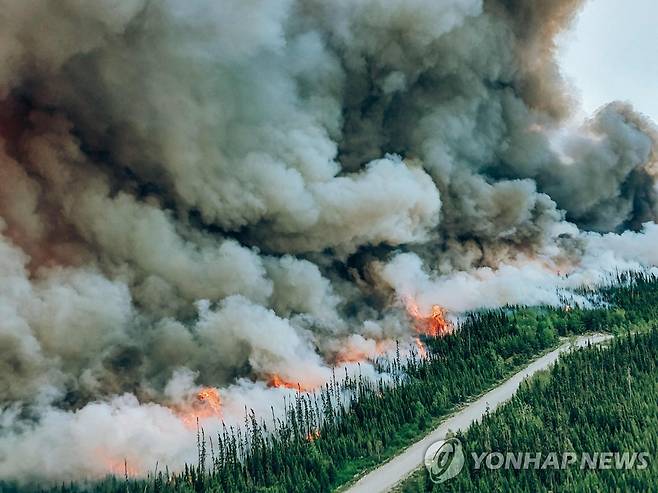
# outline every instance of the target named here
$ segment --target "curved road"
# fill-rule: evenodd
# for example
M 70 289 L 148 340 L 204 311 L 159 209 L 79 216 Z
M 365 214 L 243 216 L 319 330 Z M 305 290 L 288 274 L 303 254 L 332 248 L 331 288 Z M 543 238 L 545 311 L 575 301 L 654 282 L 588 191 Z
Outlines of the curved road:
M 439 426 L 423 438 L 390 460 L 364 476 L 346 490 L 340 490 L 346 493 L 374 493 L 387 492 L 417 469 L 422 466 L 426 449 L 434 442 L 445 438 L 447 432 L 467 429 L 472 423 L 478 420 L 485 414 L 487 407 L 492 411 L 511 397 L 519 387 L 522 381 L 536 372 L 547 368 L 557 360 L 560 354 L 573 348 L 585 346 L 589 340 L 593 344 L 599 343 L 613 337 L 605 334 L 594 334 L 596 335 L 580 336 L 574 341 L 564 344 L 555 350 L 539 358 L 498 386 L 482 396 L 442 422 Z

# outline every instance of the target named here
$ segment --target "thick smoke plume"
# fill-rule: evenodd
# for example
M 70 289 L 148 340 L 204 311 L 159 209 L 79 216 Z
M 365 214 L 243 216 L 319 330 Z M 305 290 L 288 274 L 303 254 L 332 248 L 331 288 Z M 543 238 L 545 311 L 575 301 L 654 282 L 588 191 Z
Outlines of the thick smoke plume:
M 613 102 L 581 124 L 569 118 L 575 104 L 554 60 L 555 36 L 568 25 L 581 4 L 575 0 L 253 0 L 96 0 L 0 0 L 0 479 L 55 480 L 123 472 L 124 457 L 138 475 L 159 463 L 175 467 L 194 458 L 194 437 L 179 413 L 202 386 L 219 387 L 225 420 L 241 420 L 245 405 L 265 414 L 294 389 L 272 387 L 274 381 L 310 389 L 330 379 L 335 365 L 355 371 L 354 361 L 372 357 L 414 333 L 403 306 L 411 297 L 425 313 L 436 303 L 453 313 L 509 303 L 560 303 L 558 290 L 600 281 L 606 270 L 656 265 L 658 142 L 654 125 L 626 104 Z

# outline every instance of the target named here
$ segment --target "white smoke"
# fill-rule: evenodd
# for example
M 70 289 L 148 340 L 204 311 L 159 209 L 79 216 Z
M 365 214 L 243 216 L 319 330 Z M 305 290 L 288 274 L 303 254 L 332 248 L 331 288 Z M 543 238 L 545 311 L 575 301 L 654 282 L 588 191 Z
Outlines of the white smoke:
M 81 1 L 0 0 L 0 311 L 0 479 L 71 479 L 121 471 L 124 456 L 140 475 L 158 463 L 175 468 L 194 457 L 194 436 L 176 412 L 203 386 L 219 387 L 226 421 L 241 421 L 245 405 L 265 414 L 295 390 L 267 386 L 274 375 L 292 386 L 316 387 L 331 378 L 334 364 L 375 377 L 373 366 L 353 363 L 391 350 L 394 339 L 410 339 L 413 329 L 397 300 L 413 297 L 424 311 L 438 303 L 453 312 L 511 304 L 560 303 L 560 291 L 603 280 L 608 271 L 656 266 L 656 132 L 652 123 L 625 104 L 611 103 L 578 127 L 567 121 L 573 101 L 554 60 L 554 36 L 571 21 L 580 1 L 460 0 L 342 0 L 328 3 L 315 0 Z

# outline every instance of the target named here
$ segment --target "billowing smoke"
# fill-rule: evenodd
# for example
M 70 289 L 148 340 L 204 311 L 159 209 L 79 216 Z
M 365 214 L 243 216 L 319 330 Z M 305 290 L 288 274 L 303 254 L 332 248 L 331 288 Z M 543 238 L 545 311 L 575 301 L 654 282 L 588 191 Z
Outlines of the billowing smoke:
M 198 0 L 0 1 L 0 479 L 68 479 L 123 471 L 123 458 L 140 474 L 159 463 L 175 467 L 194 457 L 194 439 L 180 412 L 202 386 L 219 387 L 225 420 L 241 420 L 245 405 L 266 414 L 296 387 L 312 388 L 330 379 L 335 364 L 356 372 L 353 362 L 374 356 L 413 333 L 403 302 L 412 297 L 425 312 L 438 303 L 453 313 L 509 303 L 560 303 L 559 290 L 599 281 L 609 269 L 657 265 L 657 132 L 650 121 L 625 104 L 613 102 L 579 125 L 569 117 L 575 103 L 554 59 L 554 38 L 576 14 L 580 1 L 506 0 Z M 358 371 L 373 372 L 366 363 Z

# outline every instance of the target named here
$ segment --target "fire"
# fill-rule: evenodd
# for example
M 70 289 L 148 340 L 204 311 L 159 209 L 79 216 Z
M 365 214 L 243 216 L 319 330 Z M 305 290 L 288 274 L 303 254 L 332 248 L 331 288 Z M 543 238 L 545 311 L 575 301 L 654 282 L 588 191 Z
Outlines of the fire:
M 192 402 L 183 410 L 178 413 L 181 419 L 188 428 L 195 428 L 197 419 L 199 420 L 214 417 L 221 418 L 222 414 L 222 409 L 221 398 L 217 389 L 213 387 L 203 387 L 196 395 Z
M 315 430 L 311 432 L 309 432 L 306 436 L 306 440 L 310 442 L 312 442 L 316 440 L 316 439 L 320 437 L 320 432 L 319 430 Z
M 304 386 L 298 383 L 285 380 L 279 374 L 273 374 L 268 376 L 267 384 L 269 387 L 282 388 L 287 388 L 306 392 L 312 390 L 312 388 Z
M 414 337 L 414 341 L 418 350 L 418 353 L 421 359 L 425 359 L 427 356 L 427 350 L 425 346 L 419 337 Z
M 451 333 L 453 329 L 451 322 L 446 318 L 447 311 L 438 305 L 432 305 L 430 314 L 426 315 L 421 312 L 419 307 L 413 299 L 406 299 L 405 304 L 408 312 L 414 320 L 414 325 L 415 329 L 419 334 L 423 334 L 428 336 L 437 337 Z
M 197 400 L 204 403 L 209 410 L 213 412 L 211 413 L 218 416 L 222 414 L 221 405 L 221 399 L 219 393 L 217 389 L 213 387 L 207 387 L 199 391 L 197 395 Z

